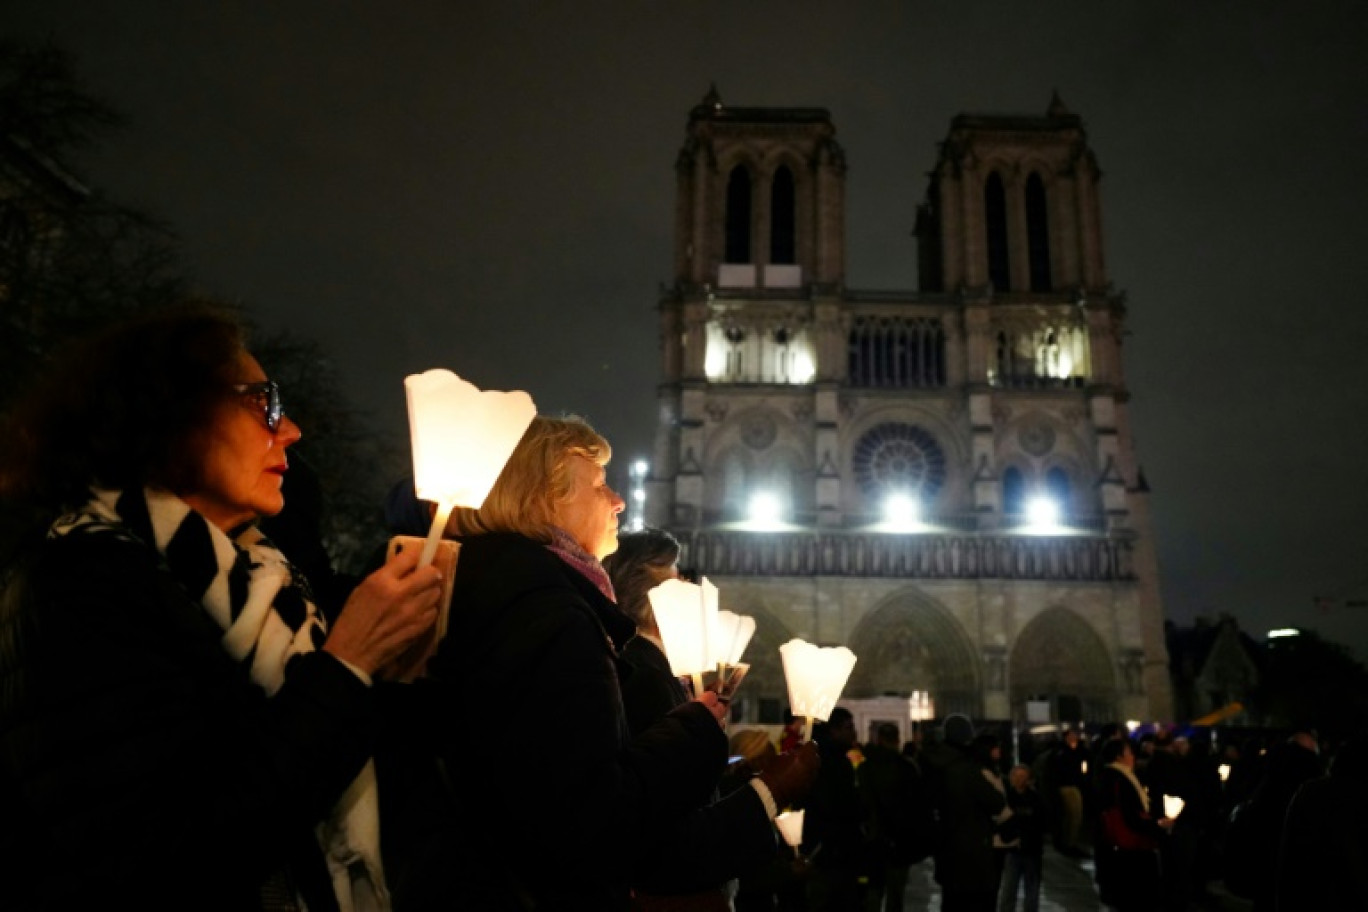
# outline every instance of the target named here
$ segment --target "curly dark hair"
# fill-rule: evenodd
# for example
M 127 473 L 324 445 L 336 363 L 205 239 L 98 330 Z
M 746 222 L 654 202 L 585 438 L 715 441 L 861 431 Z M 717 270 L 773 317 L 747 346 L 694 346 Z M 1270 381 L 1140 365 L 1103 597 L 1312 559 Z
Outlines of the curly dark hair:
M 669 570 L 679 559 L 681 548 L 679 541 L 667 531 L 655 528 L 620 533 L 616 551 L 603 560 L 603 564 L 609 575 L 616 595 L 619 608 L 640 625 L 654 626 L 654 618 L 648 598 L 649 591 L 665 579 Z
M 207 300 L 193 300 L 136 316 L 71 345 L 57 356 L 43 381 L 6 416 L 3 433 L 6 444 L 0 456 L 0 500 L 32 522 L 48 523 L 55 515 L 87 501 L 91 485 L 117 489 L 153 485 L 178 492 L 194 490 L 201 481 L 203 437 L 219 402 L 228 394 L 234 368 L 245 349 L 245 331 L 234 311 Z

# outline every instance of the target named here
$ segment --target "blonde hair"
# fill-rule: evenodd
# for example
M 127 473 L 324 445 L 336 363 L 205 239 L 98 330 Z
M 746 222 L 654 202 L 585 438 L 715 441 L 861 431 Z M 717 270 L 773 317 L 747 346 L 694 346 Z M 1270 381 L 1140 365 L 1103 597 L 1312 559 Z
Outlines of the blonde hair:
M 744 762 L 754 765 L 762 761 L 765 757 L 778 754 L 770 737 L 763 729 L 744 729 L 734 733 L 729 742 L 730 755 L 742 757 Z
M 559 418 L 536 416 L 515 448 L 482 506 L 477 510 L 456 507 L 447 525 L 448 535 L 467 536 L 499 532 L 513 532 L 541 542 L 551 542 L 556 507 L 572 495 L 574 482 L 573 457 L 588 458 L 601 467 L 611 458 L 611 446 L 585 420 L 572 415 Z

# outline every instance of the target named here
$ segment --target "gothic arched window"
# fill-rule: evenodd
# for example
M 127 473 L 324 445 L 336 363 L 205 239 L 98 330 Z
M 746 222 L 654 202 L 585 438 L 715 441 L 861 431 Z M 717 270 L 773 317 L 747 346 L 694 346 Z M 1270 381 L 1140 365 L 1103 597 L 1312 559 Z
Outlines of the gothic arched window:
M 1003 472 L 1002 481 L 1002 491 L 1003 513 L 1010 516 L 1020 515 L 1024 513 L 1025 505 L 1025 481 L 1021 470 L 1014 466 L 1010 466 Z
M 885 422 L 874 427 L 861 436 L 852 453 L 852 464 L 856 482 L 867 497 L 876 501 L 889 494 L 898 493 L 918 496 L 925 505 L 930 505 L 946 481 L 946 461 L 943 450 L 933 435 L 923 427 L 899 422 Z
M 1062 515 L 1070 512 L 1071 496 L 1071 485 L 1069 477 L 1066 471 L 1059 467 L 1053 467 L 1047 471 L 1044 482 L 1046 494 L 1054 501 Z
M 1001 177 L 995 172 L 988 177 L 985 189 L 985 218 L 987 237 L 989 279 L 997 291 L 1006 291 L 1010 289 L 1006 195 Z
M 781 166 L 774 174 L 771 190 L 771 213 L 770 264 L 794 264 L 796 260 L 796 225 L 795 192 L 793 176 L 787 167 Z
M 1052 287 L 1050 267 L 1049 235 L 1046 197 L 1044 184 L 1038 173 L 1032 173 L 1026 182 L 1025 197 L 1027 219 L 1028 257 L 1030 276 L 1030 289 L 1034 292 L 1049 291 Z
M 751 251 L 751 233 L 752 207 L 751 176 L 745 165 L 737 165 L 731 172 L 727 187 L 724 262 L 729 263 L 743 264 L 752 262 Z

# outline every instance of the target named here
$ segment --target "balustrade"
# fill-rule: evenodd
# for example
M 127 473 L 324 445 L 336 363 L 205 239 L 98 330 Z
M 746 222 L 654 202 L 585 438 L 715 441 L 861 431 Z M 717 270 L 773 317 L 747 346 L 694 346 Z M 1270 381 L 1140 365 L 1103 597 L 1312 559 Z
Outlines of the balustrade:
M 1038 536 L 991 534 L 880 534 L 842 531 L 752 532 L 725 530 L 674 531 L 682 545 L 681 564 L 708 576 L 825 576 L 942 579 L 997 579 L 1099 582 L 1135 580 L 1130 538 L 1099 536 Z

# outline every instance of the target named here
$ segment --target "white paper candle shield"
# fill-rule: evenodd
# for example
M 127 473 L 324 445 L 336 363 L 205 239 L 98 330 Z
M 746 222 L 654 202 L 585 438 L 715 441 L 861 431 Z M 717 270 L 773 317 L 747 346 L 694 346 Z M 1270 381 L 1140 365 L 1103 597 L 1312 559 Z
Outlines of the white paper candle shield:
M 717 649 L 714 657 L 717 663 L 732 665 L 740 663 L 742 656 L 756 629 L 756 623 L 753 617 L 738 615 L 722 609 L 718 614 L 718 622 L 719 640 Z
M 677 676 L 700 674 L 716 667 L 715 650 L 719 642 L 717 588 L 704 577 L 699 585 L 680 580 L 667 580 L 653 589 L 648 594 L 672 673 Z
M 790 710 L 794 715 L 825 721 L 838 700 L 856 661 L 856 656 L 846 647 L 818 647 L 799 639 L 793 639 L 779 648 L 789 694 Z
M 1181 797 L 1168 795 L 1163 795 L 1164 812 L 1164 816 L 1171 819 L 1177 818 L 1182 811 L 1185 803 Z
M 786 844 L 796 849 L 801 844 L 804 819 L 804 809 L 781 812 L 775 819 L 775 824 Z
M 477 508 L 482 505 L 507 460 L 535 416 L 535 406 L 526 391 L 483 391 L 446 369 L 434 369 L 405 378 L 417 497 L 443 505 Z

